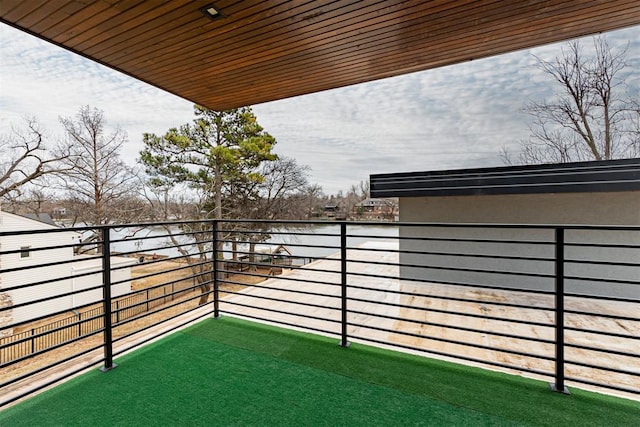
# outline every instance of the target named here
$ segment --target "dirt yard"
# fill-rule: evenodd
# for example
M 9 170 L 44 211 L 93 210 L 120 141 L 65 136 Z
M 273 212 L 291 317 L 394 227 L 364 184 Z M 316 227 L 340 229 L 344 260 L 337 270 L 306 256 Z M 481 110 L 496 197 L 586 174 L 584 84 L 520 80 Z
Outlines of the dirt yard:
M 193 274 L 187 264 L 173 261 L 162 261 L 137 265 L 132 268 L 132 291 L 139 291 L 147 289 L 163 289 L 162 284 L 174 282 L 173 288 L 176 292 L 194 286 L 193 278 L 182 279 Z M 125 318 L 122 324 L 113 328 L 113 335 L 115 339 L 129 335 L 150 325 L 156 324 L 165 319 L 197 307 L 201 290 L 197 288 L 178 295 L 164 304 L 162 300 L 157 306 L 151 308 L 149 312 L 141 313 L 139 318 L 127 322 Z M 94 335 L 49 351 L 35 357 L 3 368 L 0 374 L 0 382 L 8 380 L 92 348 L 99 347 L 103 341 L 102 332 Z M 224 291 L 237 292 L 249 286 L 264 281 L 264 277 L 251 276 L 246 274 L 232 274 L 226 280 L 241 284 L 220 284 L 220 296 L 230 295 Z M 78 315 L 70 311 L 59 315 L 26 324 L 14 329 L 15 334 L 44 326 Z M 101 308 L 103 304 L 99 303 L 83 308 L 82 312 L 87 312 L 94 309 Z M 251 273 L 269 275 L 269 269 L 261 268 Z M 74 339 L 78 337 L 76 332 L 66 339 Z M 213 297 L 208 297 L 209 303 Z

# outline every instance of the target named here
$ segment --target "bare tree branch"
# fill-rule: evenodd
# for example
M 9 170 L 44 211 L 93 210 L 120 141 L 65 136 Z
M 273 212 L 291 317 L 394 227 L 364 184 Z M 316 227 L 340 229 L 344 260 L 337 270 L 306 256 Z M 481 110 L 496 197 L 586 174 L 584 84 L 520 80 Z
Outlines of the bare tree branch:
M 594 55 L 586 55 L 578 41 L 569 42 L 554 60 L 549 61 L 536 57 L 540 69 L 551 77 L 558 85 L 558 91 L 552 99 L 539 102 L 531 102 L 524 108 L 532 117 L 529 140 L 521 141 L 521 150 L 518 162 L 523 164 L 550 163 L 635 157 L 639 154 L 640 136 L 633 129 L 638 127 L 637 100 L 627 95 L 624 71 L 627 49 L 615 50 L 610 47 L 604 38 L 594 38 Z M 510 153 L 504 149 L 501 155 L 505 163 L 513 164 L 514 160 Z
M 61 163 L 72 155 L 67 151 L 59 150 L 53 151 L 48 148 L 45 142 L 45 137 L 35 118 L 27 118 L 25 122 L 26 128 L 22 129 L 12 127 L 11 134 L 0 136 L 0 150 L 3 154 L 3 159 L 0 163 L 0 198 L 6 198 L 19 196 L 24 191 L 24 187 L 29 184 L 39 184 L 42 178 L 47 175 L 56 174 L 64 171 L 68 168 Z
M 79 205 L 84 207 L 81 220 L 91 224 L 105 224 L 111 222 L 130 222 L 136 219 L 134 215 L 139 209 L 119 211 L 116 206 L 126 200 L 131 200 L 135 181 L 135 174 L 132 168 L 128 166 L 120 159 L 119 152 L 127 140 L 127 134 L 118 127 L 109 134 L 105 132 L 106 121 L 101 110 L 84 105 L 74 118 L 61 118 L 60 121 L 64 128 L 68 138 L 65 143 L 60 144 L 61 149 L 69 152 L 70 156 L 61 159 L 61 163 L 67 168 L 59 175 L 60 187 Z

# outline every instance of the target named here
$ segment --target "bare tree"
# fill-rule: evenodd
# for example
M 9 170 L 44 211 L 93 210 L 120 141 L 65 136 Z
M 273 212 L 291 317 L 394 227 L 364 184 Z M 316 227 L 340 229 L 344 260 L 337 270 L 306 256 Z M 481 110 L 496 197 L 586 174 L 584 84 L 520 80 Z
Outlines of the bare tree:
M 26 122 L 26 129 L 12 128 L 11 133 L 0 137 L 0 152 L 2 152 L 2 160 L 0 160 L 0 198 L 7 200 L 20 198 L 27 190 L 28 184 L 36 184 L 47 175 L 63 171 L 71 167 L 73 161 L 68 150 L 58 149 L 56 155 L 46 147 L 44 134 L 37 122 L 34 118 L 28 118 Z M 60 160 L 66 160 L 66 166 L 61 165 Z
M 125 200 L 131 194 L 135 176 L 131 168 L 121 160 L 119 153 L 127 138 L 126 133 L 118 127 L 107 135 L 105 128 L 106 121 L 102 110 L 85 106 L 80 109 L 75 118 L 61 118 L 60 121 L 66 131 L 68 139 L 66 146 L 73 156 L 60 160 L 67 168 L 64 173 L 60 174 L 63 188 L 77 207 L 81 207 L 84 214 L 80 219 L 88 223 L 96 225 L 114 222 L 131 222 L 134 218 L 131 211 L 113 209 L 118 201 Z
M 263 178 L 249 193 L 249 204 L 243 204 L 243 211 L 237 212 L 237 217 L 244 218 L 271 219 L 299 219 L 301 206 L 297 206 L 297 196 L 304 193 L 308 185 L 308 166 L 301 166 L 292 158 L 283 157 L 275 160 L 263 163 L 259 173 Z
M 638 132 L 638 100 L 628 96 L 624 73 L 627 49 L 615 50 L 610 47 L 604 38 L 594 38 L 594 54 L 586 55 L 578 41 L 569 42 L 554 60 L 546 61 L 537 57 L 539 68 L 554 79 L 558 86 L 558 93 L 550 100 L 529 103 L 524 109 L 533 117 L 530 127 L 531 135 L 529 139 L 521 142 L 521 152 L 518 159 L 514 162 L 509 151 L 503 148 L 502 156 L 506 163 L 518 163 L 529 164 L 628 158 L 640 155 L 640 136 Z
M 298 200 L 297 206 L 301 209 L 300 214 L 298 219 L 306 219 L 311 218 L 318 213 L 322 206 L 325 196 L 322 187 L 318 184 L 312 184 L 305 187 L 303 194 L 295 196 Z

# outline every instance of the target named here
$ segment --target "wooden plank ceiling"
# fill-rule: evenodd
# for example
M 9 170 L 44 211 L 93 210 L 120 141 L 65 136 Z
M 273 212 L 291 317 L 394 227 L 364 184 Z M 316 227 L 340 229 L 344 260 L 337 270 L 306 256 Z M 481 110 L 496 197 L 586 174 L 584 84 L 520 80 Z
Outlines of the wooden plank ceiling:
M 585 35 L 640 24 L 640 0 L 612 0 L 590 1 L 575 0 L 503 1 L 438 0 L 426 1 L 373 0 L 339 1 L 280 0 L 258 1 L 216 0 L 214 5 L 224 16 L 215 20 L 205 17 L 199 9 L 211 4 L 210 0 L 149 1 L 145 0 L 78 0 L 72 1 L 0 0 L 0 18 L 6 23 L 199 104 L 215 109 L 225 109 L 279 99 L 465 61 Z

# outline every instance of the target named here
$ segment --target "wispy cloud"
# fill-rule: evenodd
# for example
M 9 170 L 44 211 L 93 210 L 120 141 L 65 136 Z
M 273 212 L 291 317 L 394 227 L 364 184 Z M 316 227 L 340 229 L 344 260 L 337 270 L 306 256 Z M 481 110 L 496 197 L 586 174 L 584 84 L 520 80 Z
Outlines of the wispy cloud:
M 374 173 L 494 166 L 502 163 L 499 154 L 501 146 L 517 147 L 518 141 L 528 136 L 528 117 L 521 109 L 527 101 L 544 99 L 552 94 L 554 84 L 536 67 L 534 55 L 550 60 L 561 52 L 556 44 L 442 68 L 253 106 L 259 121 L 278 141 L 276 151 L 311 167 L 311 179 L 330 193 L 343 190 Z M 87 104 L 103 109 L 109 125 L 119 126 L 128 132 L 130 138 L 122 157 L 133 162 L 142 146 L 142 132 L 163 133 L 171 127 L 178 126 L 193 119 L 191 103 L 6 26 L 0 24 L 0 110 L 0 131 L 6 131 L 10 122 L 17 123 L 26 115 L 37 117 L 53 135 L 59 134 L 58 116 L 74 116 L 80 107 Z M 629 46 L 628 82 L 632 90 L 640 94 L 640 26 L 606 34 L 611 46 Z M 587 50 L 591 42 L 587 38 L 584 43 Z

